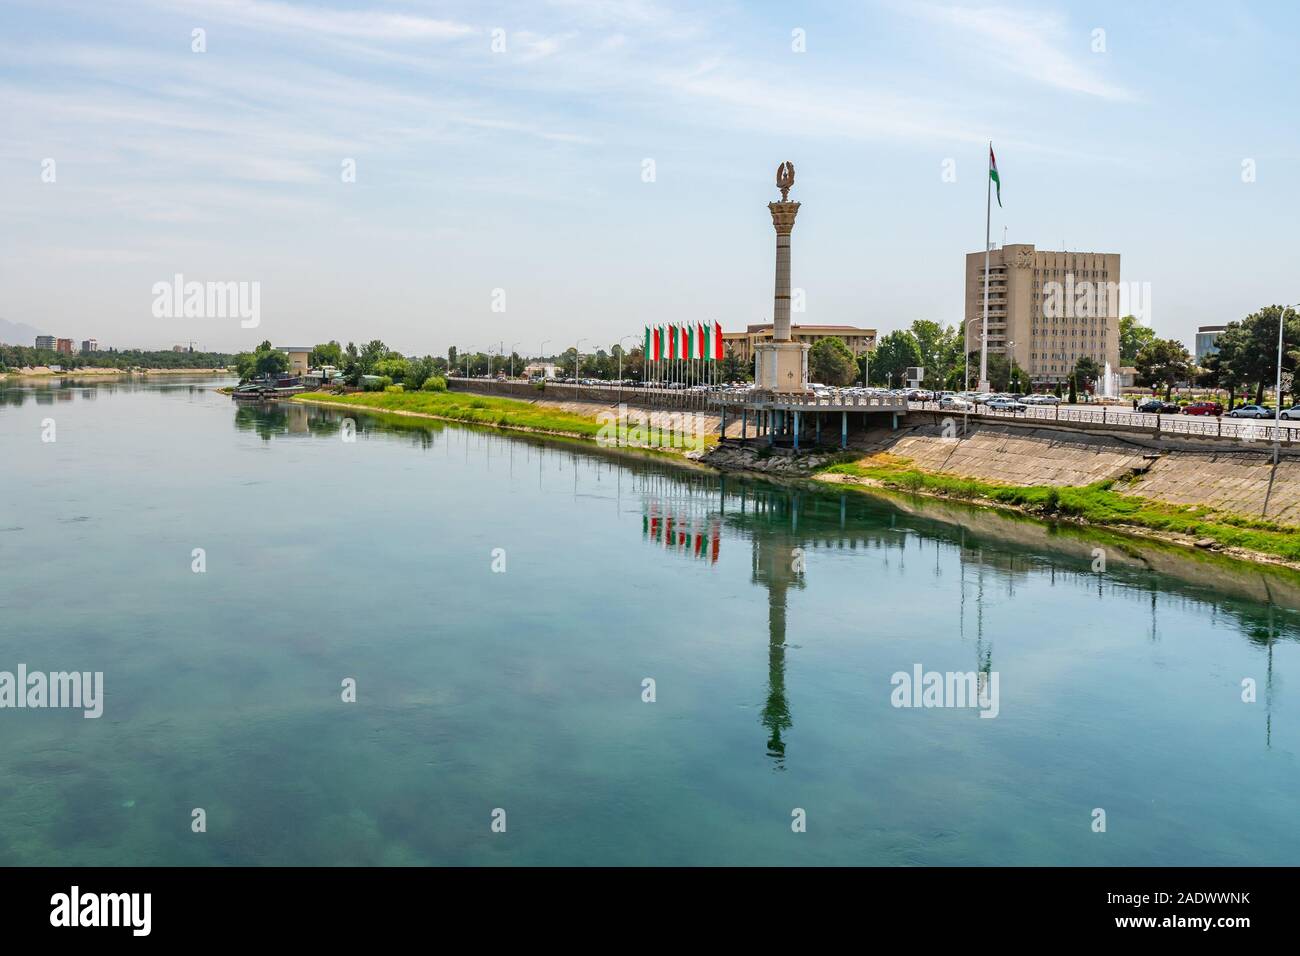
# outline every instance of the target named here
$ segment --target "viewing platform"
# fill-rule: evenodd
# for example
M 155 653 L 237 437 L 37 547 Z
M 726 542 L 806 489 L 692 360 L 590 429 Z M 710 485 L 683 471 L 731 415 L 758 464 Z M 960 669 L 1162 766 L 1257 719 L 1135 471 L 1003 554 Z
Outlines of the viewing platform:
M 831 437 L 838 426 L 840 448 L 847 447 L 851 415 L 855 418 L 854 427 L 867 427 L 871 423 L 871 416 L 888 415 L 891 428 L 897 429 L 899 415 L 908 413 L 908 401 L 901 396 L 875 396 L 835 393 L 821 397 L 811 393 L 779 393 L 756 389 L 743 394 L 710 394 L 708 404 L 718 410 L 721 418 L 721 433 L 725 436 L 729 413 L 733 419 L 739 413 L 742 442 L 750 439 L 750 423 L 753 422 L 753 437 L 766 438 L 770 445 L 788 447 L 798 452 L 802 447 L 823 444 L 823 427 Z

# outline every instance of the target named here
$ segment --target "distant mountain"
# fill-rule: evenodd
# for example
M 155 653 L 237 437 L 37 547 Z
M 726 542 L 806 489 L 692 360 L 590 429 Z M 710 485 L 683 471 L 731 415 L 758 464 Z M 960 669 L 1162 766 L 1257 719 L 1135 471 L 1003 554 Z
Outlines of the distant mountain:
M 29 347 L 34 346 L 36 336 L 46 334 L 31 326 L 21 323 L 16 323 L 0 318 L 0 344 L 17 345 Z

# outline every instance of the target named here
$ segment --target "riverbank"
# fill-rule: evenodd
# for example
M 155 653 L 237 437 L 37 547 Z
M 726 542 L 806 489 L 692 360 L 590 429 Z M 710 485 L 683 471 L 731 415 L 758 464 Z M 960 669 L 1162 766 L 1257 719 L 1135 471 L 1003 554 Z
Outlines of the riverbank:
M 932 473 L 917 468 L 908 460 L 880 453 L 863 460 L 829 465 L 814 477 L 822 482 L 866 488 L 879 487 L 1016 511 L 1040 519 L 1111 529 L 1177 544 L 1220 552 L 1239 559 L 1281 564 L 1300 571 L 1300 534 L 1294 528 L 1259 518 L 1197 506 L 1180 505 L 1122 493 L 1123 481 L 1107 480 L 1084 486 L 1015 486 Z
M 468 392 L 364 392 L 341 395 L 322 392 L 300 393 L 289 400 L 297 403 L 349 408 L 413 418 L 487 426 L 507 430 L 591 442 L 609 448 L 636 450 L 696 459 L 717 441 L 716 436 L 706 436 L 688 420 L 647 409 L 627 408 L 628 418 L 621 420 L 607 406 L 567 403 L 559 407 L 553 403 L 491 397 Z

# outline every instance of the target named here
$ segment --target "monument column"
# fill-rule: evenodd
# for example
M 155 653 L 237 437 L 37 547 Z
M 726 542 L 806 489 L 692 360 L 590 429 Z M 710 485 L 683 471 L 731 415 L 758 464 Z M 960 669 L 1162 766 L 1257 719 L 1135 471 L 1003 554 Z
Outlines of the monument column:
M 776 183 L 781 192 L 781 200 L 768 205 L 776 235 L 776 260 L 772 342 L 756 344 L 756 388 L 776 393 L 799 394 L 807 392 L 807 356 L 809 345 L 793 341 L 790 314 L 791 284 L 791 236 L 800 203 L 788 201 L 788 193 L 794 182 L 794 167 L 786 161 L 777 168 Z
M 773 340 L 780 342 L 791 341 L 790 305 L 791 235 L 800 203 L 784 201 L 768 203 L 776 234 L 776 260 Z

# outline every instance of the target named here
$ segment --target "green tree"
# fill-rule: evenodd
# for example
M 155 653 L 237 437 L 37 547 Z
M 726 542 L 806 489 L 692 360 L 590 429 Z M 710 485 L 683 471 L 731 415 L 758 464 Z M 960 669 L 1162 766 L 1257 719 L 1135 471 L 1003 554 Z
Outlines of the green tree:
M 435 357 L 427 355 L 421 358 L 410 361 L 403 383 L 408 390 L 420 389 L 428 379 L 437 372 Z
M 316 344 L 309 357 L 309 367 L 318 368 L 324 366 L 333 366 L 340 369 L 343 365 L 343 349 L 337 341 L 332 340 L 325 344 Z
M 241 381 L 244 382 L 256 377 L 273 376 L 287 371 L 289 363 L 287 354 L 272 347 L 270 341 L 262 341 L 253 353 L 241 353 L 235 356 L 234 362 Z
M 1153 386 L 1164 385 L 1166 402 L 1171 399 L 1173 385 L 1188 378 L 1193 367 L 1191 355 L 1180 341 L 1173 339 L 1158 339 L 1139 352 L 1135 363 L 1139 380 L 1144 385 Z
M 834 337 L 826 337 L 815 343 L 809 352 L 809 368 L 814 381 L 831 386 L 841 386 L 849 384 L 856 378 L 857 366 L 852 352 L 842 339 Z
M 920 354 L 920 363 L 925 369 L 924 385 L 929 388 L 943 388 L 952 376 L 953 369 L 962 364 L 962 342 L 956 326 L 944 326 L 934 321 L 921 319 L 913 322 L 910 330 L 917 343 Z
M 908 330 L 897 330 L 886 335 L 879 340 L 871 356 L 871 374 L 881 379 L 888 386 L 902 384 L 905 371 L 909 367 L 922 365 L 919 345 L 914 335 Z
M 1013 365 L 1013 361 L 1001 352 L 989 351 L 988 358 L 988 386 L 995 392 L 1010 392 L 1011 386 L 1011 374 L 1019 375 L 1019 365 Z M 980 359 L 976 358 L 972 364 L 978 365 Z
M 1300 319 L 1292 308 L 1282 317 L 1280 306 L 1274 305 L 1259 310 L 1239 322 L 1230 323 L 1217 340 L 1218 354 L 1207 361 L 1206 366 L 1221 387 L 1230 388 L 1255 386 L 1255 403 L 1262 404 L 1265 390 L 1273 385 L 1277 372 L 1278 320 L 1284 317 L 1283 371 L 1295 373 L 1296 353 L 1300 346 Z
M 1119 325 L 1120 361 L 1122 365 L 1133 365 L 1136 361 L 1138 355 L 1143 348 L 1153 343 L 1157 339 L 1154 330 L 1148 326 L 1142 325 L 1133 315 L 1121 317 Z
M 727 346 L 725 356 L 722 362 L 721 376 L 724 382 L 740 382 L 749 381 L 752 377 L 749 364 L 742 361 L 736 354 L 733 346 Z
M 376 361 L 370 374 L 389 378 L 395 383 L 399 382 L 404 383 L 410 370 L 410 362 L 402 356 L 394 357 L 390 356 Z
M 1092 388 L 1100 379 L 1104 371 L 1091 356 L 1080 356 L 1076 363 L 1073 374 L 1074 379 L 1085 389 Z
M 376 363 L 388 357 L 389 351 L 386 345 L 380 339 L 371 341 L 362 347 L 360 351 L 358 361 L 362 374 L 376 374 L 374 370 Z

